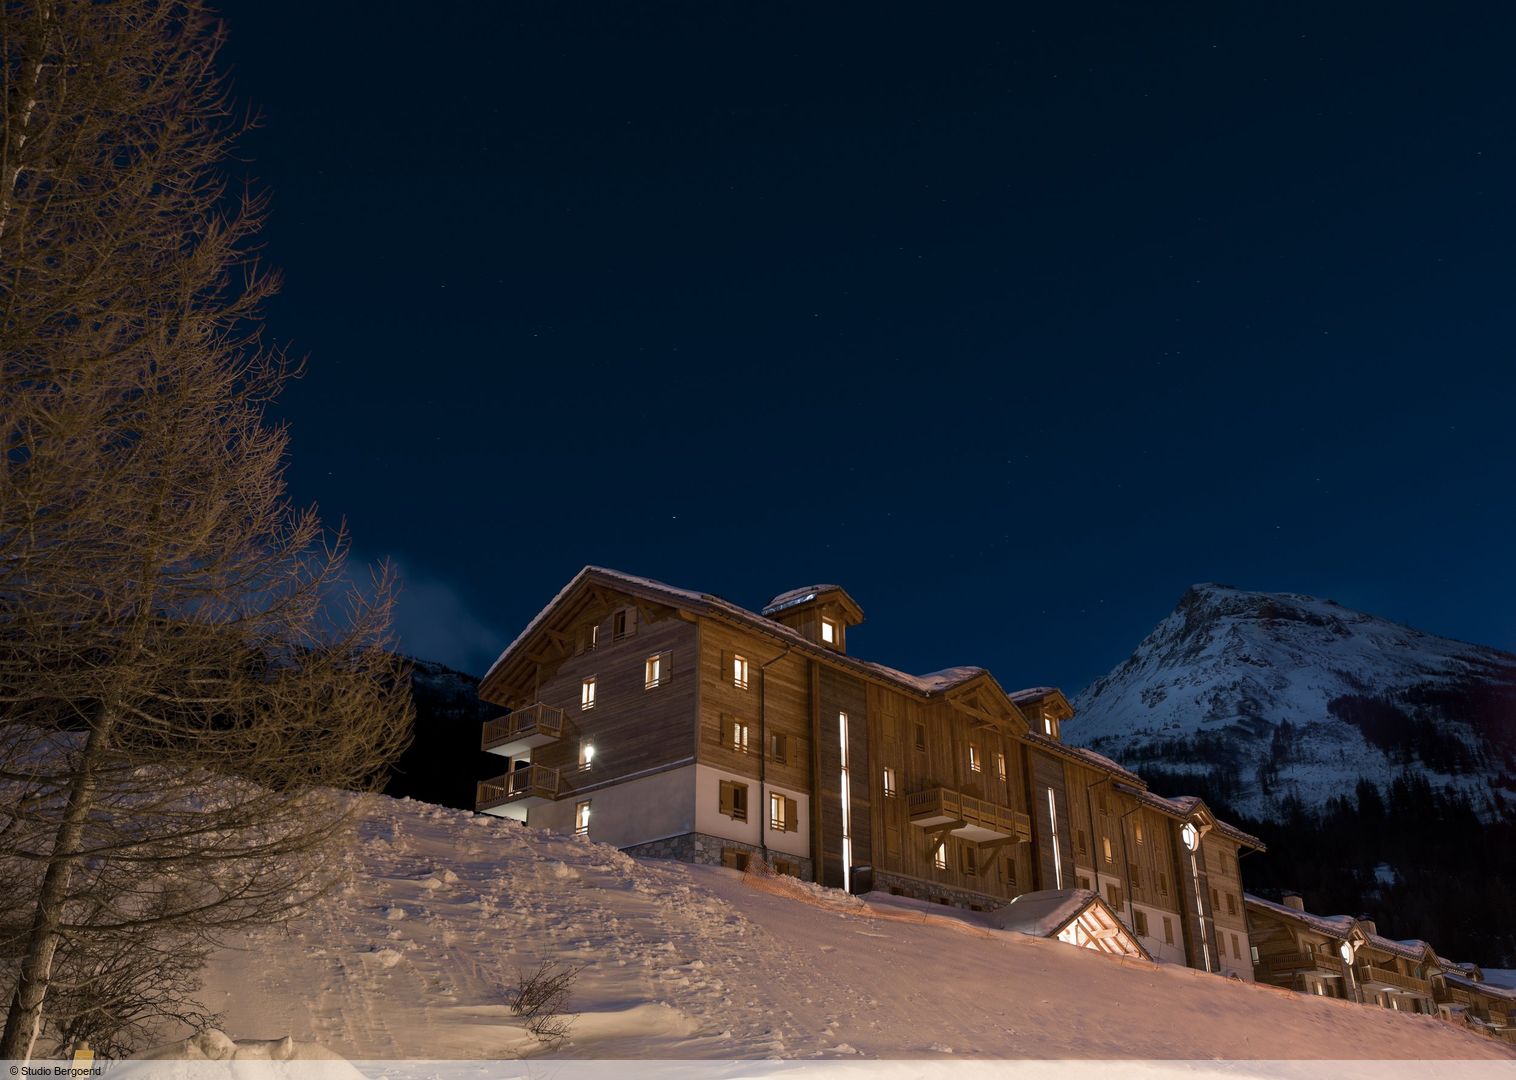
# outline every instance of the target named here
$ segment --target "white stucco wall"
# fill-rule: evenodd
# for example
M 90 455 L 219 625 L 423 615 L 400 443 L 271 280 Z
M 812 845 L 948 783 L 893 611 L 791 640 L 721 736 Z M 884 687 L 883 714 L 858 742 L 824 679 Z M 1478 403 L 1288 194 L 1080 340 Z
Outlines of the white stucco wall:
M 696 765 L 687 766 L 617 783 L 532 807 L 528 815 L 528 825 L 565 833 L 573 831 L 576 803 L 588 799 L 591 803 L 589 836 L 592 840 L 625 847 L 695 831 L 695 813 Z
M 805 858 L 810 858 L 809 797 L 803 792 L 771 784 L 761 788 L 756 779 L 698 764 L 695 768 L 695 831 L 755 846 L 765 845 L 772 850 Z M 720 812 L 720 784 L 723 779 L 747 785 L 749 803 L 747 822 L 739 822 Z M 797 830 L 782 832 L 769 828 L 768 796 L 776 791 L 797 802 Z

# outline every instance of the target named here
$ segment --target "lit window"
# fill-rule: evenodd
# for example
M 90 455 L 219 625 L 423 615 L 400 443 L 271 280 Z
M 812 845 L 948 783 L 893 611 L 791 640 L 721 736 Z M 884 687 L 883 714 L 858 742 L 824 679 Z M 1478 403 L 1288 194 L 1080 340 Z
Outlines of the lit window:
M 774 831 L 798 831 L 798 804 L 796 800 L 774 791 L 770 796 L 770 829 Z
M 1008 777 L 1006 755 L 1002 752 L 996 752 L 996 765 L 998 778 L 1004 782 Z
M 581 710 L 588 710 L 594 707 L 596 691 L 596 677 L 588 677 L 582 680 L 581 689 Z
M 1049 717 L 1045 717 L 1043 722 L 1045 734 L 1051 737 L 1053 734 L 1053 720 Z
M 971 744 L 969 747 L 969 765 L 971 771 L 977 773 L 982 771 L 982 756 L 979 748 L 975 745 Z
M 1107 865 L 1113 863 L 1113 854 L 1111 842 L 1109 837 L 1102 837 L 1102 846 L 1104 861 Z
M 1252 962 L 1256 965 L 1260 962 L 1259 950 L 1257 946 L 1250 946 L 1250 953 Z
M 579 836 L 587 836 L 589 831 L 590 813 L 591 803 L 588 799 L 577 803 L 575 810 L 575 834 Z
M 935 868 L 944 870 L 948 867 L 946 844 L 944 840 L 940 839 L 933 840 L 932 853 L 932 861 Z
M 586 741 L 582 741 L 580 745 L 579 760 L 579 765 L 581 769 L 590 769 L 594 756 L 594 747 L 592 742 Z
M 834 644 L 836 639 L 836 624 L 830 619 L 823 618 L 821 622 L 821 633 L 822 641 L 828 644 Z
M 732 674 L 734 686 L 741 689 L 747 689 L 749 684 L 749 667 L 747 659 L 741 656 L 734 656 Z
M 749 752 L 749 745 L 750 725 L 746 722 L 728 716 L 724 721 L 723 744 L 728 748 L 738 753 L 745 754 Z
M 896 795 L 896 784 L 895 771 L 893 767 L 885 766 L 883 769 L 883 796 L 890 799 Z
M 645 689 L 652 689 L 662 684 L 664 673 L 664 658 L 662 654 L 657 654 L 647 658 L 645 662 L 645 670 L 644 677 Z
M 1135 841 L 1138 845 L 1142 845 L 1144 841 L 1144 833 L 1142 823 L 1140 819 L 1134 822 Z
M 593 650 L 598 644 L 598 635 L 599 625 L 590 626 L 587 643 L 587 650 Z
M 719 783 L 719 812 L 737 821 L 747 821 L 747 785 L 724 780 Z

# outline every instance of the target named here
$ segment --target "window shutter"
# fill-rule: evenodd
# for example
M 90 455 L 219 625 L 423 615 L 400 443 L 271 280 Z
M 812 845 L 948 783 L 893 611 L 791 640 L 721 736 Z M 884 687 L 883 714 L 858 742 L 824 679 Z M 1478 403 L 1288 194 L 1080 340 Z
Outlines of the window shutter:
M 734 795 L 735 785 L 729 781 L 720 781 L 720 811 L 723 815 L 732 816 L 734 812 Z
M 723 714 L 721 720 L 721 733 L 720 738 L 722 745 L 728 748 L 733 748 L 735 740 L 735 721 L 733 717 L 727 714 Z
M 798 832 L 798 805 L 797 800 L 786 797 L 784 801 L 785 823 L 785 831 Z

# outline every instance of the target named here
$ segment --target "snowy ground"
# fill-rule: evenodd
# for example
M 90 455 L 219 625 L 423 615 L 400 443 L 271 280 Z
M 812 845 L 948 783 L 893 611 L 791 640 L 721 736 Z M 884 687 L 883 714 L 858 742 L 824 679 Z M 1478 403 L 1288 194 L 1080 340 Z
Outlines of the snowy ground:
M 869 917 L 861 911 L 812 904 L 751 888 L 735 871 L 631 858 L 605 846 L 528 830 L 503 820 L 375 796 L 366 798 L 359 842 L 349 854 L 353 884 L 284 931 L 264 931 L 211 963 L 204 1001 L 224 1014 L 223 1029 L 240 1039 L 282 1037 L 320 1044 L 349 1058 L 500 1058 L 540 1052 L 506 1008 L 507 990 L 517 971 L 549 958 L 583 966 L 572 1000 L 579 1017 L 560 1056 L 610 1058 L 982 1057 L 1257 1058 L 1507 1058 L 1516 1051 L 1434 1020 L 1234 983 L 1182 969 L 1124 962 L 1059 944 L 938 918 L 918 924 Z

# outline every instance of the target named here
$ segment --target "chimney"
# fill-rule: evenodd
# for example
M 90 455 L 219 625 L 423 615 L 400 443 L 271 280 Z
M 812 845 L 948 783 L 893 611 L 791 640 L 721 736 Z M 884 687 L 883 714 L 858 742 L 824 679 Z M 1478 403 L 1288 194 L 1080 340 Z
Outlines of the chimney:
M 1303 896 L 1293 893 L 1285 893 L 1282 897 L 1282 901 L 1283 905 L 1297 911 L 1304 912 Z
M 1357 921 L 1366 934 L 1377 935 L 1377 929 L 1375 921 L 1371 918 L 1362 915 Z

